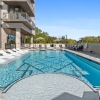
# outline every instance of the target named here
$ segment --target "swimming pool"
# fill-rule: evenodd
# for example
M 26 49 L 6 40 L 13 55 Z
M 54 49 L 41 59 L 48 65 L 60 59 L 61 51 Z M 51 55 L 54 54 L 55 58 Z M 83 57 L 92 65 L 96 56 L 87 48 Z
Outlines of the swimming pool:
M 31 52 L 18 59 L 8 64 L 2 65 L 0 65 L 0 88 L 3 90 L 7 88 L 9 86 L 16 81 L 20 79 L 28 76 L 31 75 L 45 73 L 61 73 L 71 75 L 80 79 L 90 84 L 94 87 L 100 87 L 100 65 L 96 63 L 84 58 L 77 55 L 75 55 L 66 51 L 29 51 Z

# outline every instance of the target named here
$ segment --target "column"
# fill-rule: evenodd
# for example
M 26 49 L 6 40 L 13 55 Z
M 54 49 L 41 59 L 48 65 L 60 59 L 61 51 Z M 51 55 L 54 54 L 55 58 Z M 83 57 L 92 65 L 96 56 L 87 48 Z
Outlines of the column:
M 1 45 L 2 41 L 1 38 L 1 34 L 2 22 L 1 18 L 2 10 L 2 1 L 0 0 L 0 50 L 2 47 L 2 43 Z
M 30 36 L 31 40 L 31 44 L 33 44 L 33 35 Z
M 21 32 L 20 28 L 17 28 L 16 31 L 16 48 L 21 48 Z
M 29 42 L 31 42 L 30 47 L 33 47 L 33 35 L 30 36 L 31 41 Z
M 1 30 L 1 34 L 0 32 L 1 36 L 1 49 L 3 49 L 4 51 L 5 47 L 6 42 L 7 44 L 7 39 L 6 32 L 2 27 Z

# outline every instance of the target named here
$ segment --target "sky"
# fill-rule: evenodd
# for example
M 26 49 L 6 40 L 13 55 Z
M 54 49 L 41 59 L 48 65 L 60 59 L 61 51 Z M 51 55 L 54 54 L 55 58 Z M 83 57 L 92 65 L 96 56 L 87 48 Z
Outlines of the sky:
M 35 17 L 36 27 L 40 28 L 43 31 L 48 32 L 50 36 L 55 36 L 59 38 L 67 35 L 68 38 L 79 40 L 81 37 L 90 36 L 100 36 L 100 0 L 34 0 L 36 1 L 35 10 L 36 15 Z

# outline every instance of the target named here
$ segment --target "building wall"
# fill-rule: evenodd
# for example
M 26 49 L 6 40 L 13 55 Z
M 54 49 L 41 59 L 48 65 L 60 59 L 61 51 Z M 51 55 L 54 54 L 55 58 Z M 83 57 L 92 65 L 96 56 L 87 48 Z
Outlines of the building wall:
M 87 46 L 87 48 L 84 47 L 84 51 L 86 52 L 90 52 L 91 51 L 96 54 L 99 54 L 100 56 L 100 43 L 88 43 Z M 84 43 L 84 45 L 85 45 L 85 44 Z
M 1 28 L 0 26 L 1 32 L 1 37 L 0 35 L 1 39 L 1 49 L 5 49 L 5 44 L 7 41 L 6 34 L 6 30 L 2 27 L 4 26 L 2 26 L 4 22 L 1 20 Z M 8 11 L 7 12 L 8 6 L 6 5 L 2 2 L 1 1 L 2 8 L 1 13 L 0 17 L 1 15 L 1 19 L 3 19 L 3 13 L 7 13 Z
M 0 49 L 1 47 L 1 10 L 2 8 L 0 8 Z M 0 1 L 0 6 L 2 7 L 1 4 L 2 6 L 1 1 L 1 0 Z
M 24 37 L 26 37 L 22 35 L 22 33 L 25 34 L 29 35 L 33 37 L 32 33 L 33 34 L 35 34 L 35 30 L 31 30 L 26 26 L 22 23 L 5 23 L 1 20 L 0 21 L 0 40 L 1 46 L 0 47 L 1 49 L 5 49 L 5 43 L 7 43 L 7 38 L 6 33 L 12 33 L 18 36 L 16 36 L 17 38 L 15 39 L 19 41 L 17 42 L 16 40 L 17 47 L 20 48 L 19 45 L 22 43 L 19 43 L 21 36 Z M 3 17 L 3 13 L 8 13 L 8 6 L 6 5 L 0 0 L 0 2 L 3 8 L 2 9 L 1 11 L 0 9 L 0 18 L 1 16 L 0 20 L 1 19 L 3 19 L 4 15 Z M 21 32 L 23 31 L 20 30 L 20 35 L 19 32 L 16 32 L 17 29 L 18 31 L 19 28 L 25 31 Z M 33 21 L 34 22 L 35 21 L 35 17 L 31 17 L 31 18 Z M 11 30 L 12 29 L 14 29 L 15 31 Z M 7 29 L 10 28 L 11 28 L 11 29 Z M 35 7 L 35 4 L 34 5 Z
M 5 49 L 5 43 L 7 43 L 7 37 L 6 39 L 7 35 L 6 37 L 6 32 L 2 27 L 1 30 L 1 35 L 2 33 L 1 38 L 1 48 L 4 49 Z
M 3 26 L 3 28 L 12 28 L 13 29 L 20 28 L 25 30 L 31 34 L 31 30 L 26 26 L 22 23 L 4 23 Z
M 99 55 L 100 55 L 100 43 L 79 43 L 75 45 L 83 45 L 83 51 L 86 52 L 91 52 L 92 50 L 92 53 Z M 71 48 L 73 45 L 74 44 L 67 44 L 67 48 Z

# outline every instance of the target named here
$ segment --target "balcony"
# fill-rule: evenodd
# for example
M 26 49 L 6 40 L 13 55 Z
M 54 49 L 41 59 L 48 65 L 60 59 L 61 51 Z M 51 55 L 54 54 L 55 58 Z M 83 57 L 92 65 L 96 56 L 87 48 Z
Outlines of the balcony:
M 28 13 L 30 17 L 31 15 L 31 17 L 35 16 L 34 12 L 34 8 L 31 1 L 35 1 L 33 0 L 3 0 L 3 2 L 9 6 L 18 6 L 22 7 L 24 11 Z
M 28 28 L 32 30 L 33 29 L 35 29 L 35 24 L 34 23 L 30 18 L 27 13 L 3 13 L 3 21 L 6 23 L 22 23 L 28 27 Z
M 35 3 L 35 0 L 31 0 L 32 3 Z

